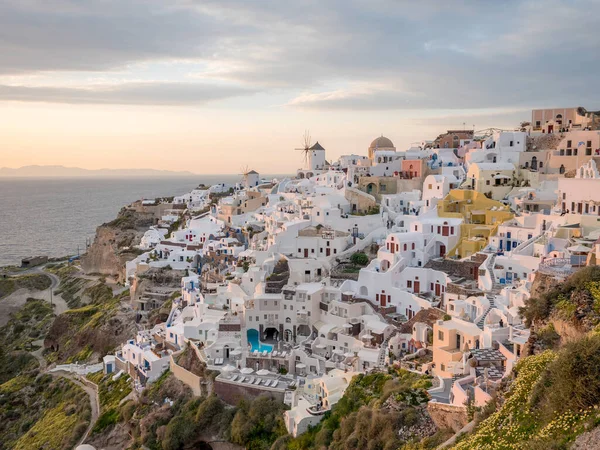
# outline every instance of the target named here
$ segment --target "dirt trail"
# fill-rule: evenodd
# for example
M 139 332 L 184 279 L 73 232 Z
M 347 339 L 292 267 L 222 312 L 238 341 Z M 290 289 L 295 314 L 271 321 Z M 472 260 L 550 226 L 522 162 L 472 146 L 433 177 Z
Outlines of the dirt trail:
M 6 297 L 0 300 L 0 327 L 6 325 L 10 318 L 10 314 L 19 310 L 26 302 L 27 298 L 34 298 L 46 300 L 54 305 L 54 311 L 56 315 L 60 315 L 69 309 L 69 307 L 65 300 L 59 295 L 54 295 L 53 292 L 57 289 L 60 284 L 60 279 L 54 274 L 44 271 L 42 266 L 12 274 L 10 275 L 21 275 L 42 274 L 48 276 L 51 280 L 51 286 L 46 290 L 24 289 L 26 288 L 19 289 Z
M 62 371 L 57 371 L 55 372 L 48 372 L 50 375 L 63 377 L 68 379 L 83 389 L 87 393 L 90 400 L 91 410 L 91 416 L 90 423 L 86 431 L 76 446 L 76 447 L 84 443 L 89 436 L 99 417 L 100 410 L 100 406 L 97 387 L 94 383 L 75 374 Z

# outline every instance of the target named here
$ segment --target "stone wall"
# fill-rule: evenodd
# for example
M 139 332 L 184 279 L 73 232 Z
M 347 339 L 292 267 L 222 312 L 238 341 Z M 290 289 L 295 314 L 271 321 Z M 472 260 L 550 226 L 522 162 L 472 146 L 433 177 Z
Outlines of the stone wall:
M 191 388 L 195 396 L 201 396 L 203 392 L 201 384 L 201 378 L 185 369 L 177 364 L 174 359 L 172 354 L 170 357 L 170 369 L 174 376 L 179 380 Z
M 433 402 L 429 402 L 427 408 L 432 420 L 439 429 L 451 429 L 455 432 L 457 432 L 463 428 L 468 422 L 467 412 L 466 407 Z
M 284 399 L 284 391 L 277 391 L 257 388 L 247 384 L 233 383 L 216 379 L 214 383 L 214 391 L 217 396 L 225 402 L 231 405 L 236 405 L 243 399 L 252 399 L 261 395 L 265 395 L 283 403 Z
M 451 276 L 466 278 L 472 280 L 477 280 L 478 274 L 478 269 L 482 262 L 477 261 L 477 257 L 469 261 L 464 261 L 438 258 L 436 259 L 429 260 L 425 266 L 425 268 L 429 268 L 443 272 Z

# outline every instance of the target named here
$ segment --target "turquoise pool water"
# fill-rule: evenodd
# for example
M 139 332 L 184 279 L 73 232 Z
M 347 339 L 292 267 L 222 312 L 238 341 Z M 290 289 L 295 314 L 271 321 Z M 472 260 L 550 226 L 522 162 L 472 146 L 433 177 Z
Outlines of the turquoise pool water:
M 267 344 L 261 343 L 259 340 L 259 335 L 258 330 L 254 329 L 247 329 L 247 340 L 251 347 L 251 351 L 257 350 L 261 352 L 266 350 L 268 352 L 272 352 L 274 346 Z

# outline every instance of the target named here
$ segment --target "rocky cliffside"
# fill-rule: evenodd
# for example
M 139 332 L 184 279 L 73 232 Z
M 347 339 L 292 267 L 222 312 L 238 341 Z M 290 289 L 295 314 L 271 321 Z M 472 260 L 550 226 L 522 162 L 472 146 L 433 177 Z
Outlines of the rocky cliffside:
M 83 270 L 87 273 L 97 273 L 114 277 L 122 281 L 124 274 L 124 267 L 126 262 L 135 258 L 140 253 L 135 248 L 139 243 L 142 236 L 149 227 L 157 223 L 166 210 L 171 208 L 173 204 L 142 205 L 141 202 L 137 202 L 122 209 L 115 220 L 101 225 L 97 228 L 94 242 L 82 258 L 81 265 Z

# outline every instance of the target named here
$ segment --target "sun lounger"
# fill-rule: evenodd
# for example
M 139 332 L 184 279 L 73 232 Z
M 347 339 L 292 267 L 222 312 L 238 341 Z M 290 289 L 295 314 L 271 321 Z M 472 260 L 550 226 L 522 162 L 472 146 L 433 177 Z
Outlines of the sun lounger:
M 279 382 L 279 380 L 275 380 L 271 383 L 271 387 L 275 388 L 276 387 L 278 386 Z
M 251 353 L 255 356 L 257 356 L 259 354 L 258 350 L 255 350 Z
M 265 349 L 262 353 L 262 356 L 265 357 L 267 356 L 267 352 Z
M 242 376 L 239 380 L 240 383 L 243 383 L 245 381 L 246 377 Z
M 276 357 L 278 356 L 278 352 L 277 351 L 273 351 L 272 353 L 272 357 Z
M 260 378 L 256 378 L 256 379 L 253 384 L 258 385 L 259 385 L 261 380 Z
M 237 380 L 238 376 L 237 374 L 235 375 L 231 378 L 231 381 L 234 382 Z
M 253 384 L 255 380 L 255 379 L 254 377 L 250 377 L 249 382 L 248 380 L 248 384 Z

